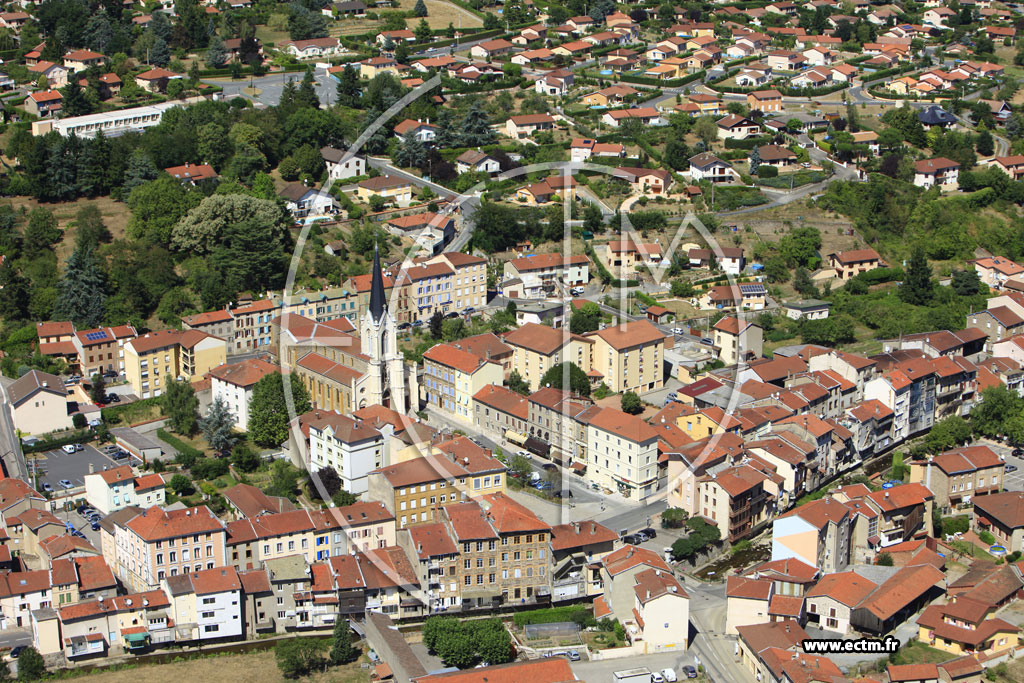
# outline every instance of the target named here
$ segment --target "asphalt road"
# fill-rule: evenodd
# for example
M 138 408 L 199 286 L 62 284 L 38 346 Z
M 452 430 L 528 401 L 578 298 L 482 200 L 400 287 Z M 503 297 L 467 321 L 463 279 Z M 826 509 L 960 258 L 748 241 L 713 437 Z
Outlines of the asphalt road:
M 277 72 L 258 77 L 253 77 L 235 80 L 228 78 L 203 79 L 204 83 L 221 87 L 223 91 L 222 98 L 228 100 L 240 96 L 265 106 L 273 106 L 279 103 L 283 87 L 291 79 L 297 86 L 303 77 L 303 73 L 289 73 Z M 336 80 L 323 69 L 314 69 L 314 76 L 316 87 L 316 91 L 322 105 L 328 105 L 333 103 L 336 93 Z M 258 95 L 252 96 L 244 92 L 251 84 L 261 91 Z

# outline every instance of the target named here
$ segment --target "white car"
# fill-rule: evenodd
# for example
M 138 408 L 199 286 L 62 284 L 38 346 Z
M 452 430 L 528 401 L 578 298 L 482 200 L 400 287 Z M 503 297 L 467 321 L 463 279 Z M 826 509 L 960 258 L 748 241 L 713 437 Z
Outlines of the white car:
M 676 683 L 677 679 L 677 676 L 673 668 L 666 668 L 661 671 L 661 674 L 666 682 L 667 683 Z
M 62 449 L 65 453 L 72 454 L 76 452 L 76 449 L 74 444 L 69 444 L 62 446 Z
M 684 328 L 680 327 L 672 327 L 671 332 L 675 335 L 681 335 L 685 334 Z
M 665 679 L 662 674 L 663 673 L 657 672 L 653 672 L 651 675 L 651 683 L 665 683 Z

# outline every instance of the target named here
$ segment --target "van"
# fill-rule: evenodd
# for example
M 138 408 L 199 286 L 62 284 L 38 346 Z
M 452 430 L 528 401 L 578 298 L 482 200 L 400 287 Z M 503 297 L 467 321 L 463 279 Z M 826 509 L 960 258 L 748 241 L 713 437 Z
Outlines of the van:
M 530 482 L 531 485 L 535 484 L 540 481 L 541 477 L 539 473 L 535 471 L 531 473 Z

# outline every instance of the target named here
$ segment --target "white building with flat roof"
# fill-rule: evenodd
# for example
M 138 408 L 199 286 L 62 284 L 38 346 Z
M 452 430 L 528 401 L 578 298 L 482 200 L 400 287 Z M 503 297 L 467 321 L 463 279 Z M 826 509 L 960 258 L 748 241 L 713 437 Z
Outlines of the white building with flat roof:
M 66 138 L 73 133 L 80 138 L 91 138 L 101 131 L 108 137 L 116 136 L 126 132 L 154 126 L 160 123 L 163 113 L 176 106 L 182 106 L 182 102 L 165 102 L 152 105 L 54 120 L 40 120 L 32 123 L 32 134 L 35 136 L 44 135 L 54 130 Z

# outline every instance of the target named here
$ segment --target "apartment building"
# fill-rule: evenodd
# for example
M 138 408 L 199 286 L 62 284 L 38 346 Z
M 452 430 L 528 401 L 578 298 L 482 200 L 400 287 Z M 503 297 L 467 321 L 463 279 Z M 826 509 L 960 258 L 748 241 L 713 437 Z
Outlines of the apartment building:
M 439 508 L 486 494 L 505 491 L 505 467 L 488 452 L 465 437 L 457 437 L 449 441 L 431 445 L 431 454 L 381 468 L 370 473 L 368 479 L 368 496 L 370 500 L 384 503 L 396 517 L 398 530 L 421 523 L 437 521 Z
M 241 637 L 244 632 L 242 613 L 242 582 L 235 568 L 228 566 L 164 577 L 161 587 L 170 600 L 169 610 L 176 627 L 176 639 L 199 642 Z
M 125 375 L 134 392 L 142 398 L 161 396 L 168 381 L 181 380 L 188 381 L 224 364 L 226 359 L 227 342 L 211 335 L 195 330 L 168 330 L 149 333 L 131 340 L 124 345 Z
M 126 507 L 137 502 L 134 496 L 136 479 L 131 467 L 126 465 L 98 472 L 91 472 L 84 476 L 85 496 L 89 504 L 106 516 L 119 509 Z
M 558 254 L 537 254 L 506 261 L 504 265 L 503 276 L 506 280 L 517 278 L 523 281 L 524 294 L 528 298 L 536 298 L 555 293 L 557 285 L 568 287 L 585 286 L 590 282 L 589 259 L 584 255 Z
M 819 569 L 825 574 L 843 571 L 850 564 L 853 515 L 849 507 L 830 496 L 803 505 L 774 520 L 772 539 L 772 561 L 793 558 Z
M 935 495 L 935 504 L 945 510 L 956 504 L 970 502 L 973 497 L 1002 491 L 1006 463 L 987 446 L 978 445 L 954 449 L 935 456 L 929 456 L 923 461 L 911 461 L 910 466 L 910 481 L 922 484 Z
M 701 516 L 717 525 L 722 538 L 733 544 L 751 534 L 774 513 L 774 497 L 765 488 L 770 479 L 768 474 L 748 464 L 743 464 L 722 470 L 712 475 L 706 475 L 698 479 L 697 496 Z
M 719 358 L 727 365 L 732 365 L 751 358 L 760 358 L 762 353 L 763 336 L 761 327 L 752 321 L 740 320 L 734 317 L 724 317 L 713 326 L 714 334 L 714 344 L 718 351 Z
M 567 330 L 556 330 L 550 327 L 534 323 L 527 323 L 504 335 L 504 342 L 513 349 L 513 355 L 511 369 L 519 374 L 533 392 L 540 388 L 540 380 L 549 369 L 564 362 L 575 362 L 585 373 L 591 370 L 591 339 L 569 334 Z
M 458 566 L 459 550 L 444 521 L 415 526 L 401 530 L 398 534 L 397 544 L 404 550 L 416 572 L 420 589 L 420 598 L 429 613 L 442 612 L 460 607 L 462 593 L 458 578 L 460 570 Z
M 430 264 L 445 263 L 454 271 L 454 279 L 453 310 L 460 313 L 485 305 L 487 301 L 487 259 L 460 252 L 445 252 L 430 259 L 425 263 Z
M 359 495 L 368 491 L 367 478 L 370 472 L 385 465 L 384 434 L 362 421 L 336 412 L 316 409 L 301 416 L 300 420 L 304 431 L 308 428 L 308 464 L 311 472 L 330 466 L 338 473 L 344 490 Z
M 75 332 L 72 342 L 78 353 L 80 371 L 83 376 L 90 377 L 95 374 L 112 371 L 120 373 L 124 370 L 124 344 L 138 336 L 135 328 L 130 325 L 100 328 Z
M 474 419 L 473 397 L 485 387 L 502 383 L 504 374 L 502 365 L 498 362 L 485 359 L 450 344 L 439 344 L 423 353 L 424 372 L 421 387 L 427 404 L 445 416 L 470 425 Z
M 615 393 L 630 391 L 640 393 L 660 389 L 663 385 L 663 366 L 666 335 L 646 319 L 609 327 L 590 334 L 586 337 L 594 342 L 591 367 L 583 370 L 591 369 L 601 375 L 600 379 Z
M 224 525 L 205 505 L 192 508 L 165 510 L 155 506 L 145 510 L 124 524 L 115 526 L 115 548 L 119 578 L 132 590 L 140 591 L 158 586 L 164 577 L 227 565 L 226 541 L 227 533 Z
M 213 401 L 221 400 L 227 407 L 234 419 L 234 426 L 240 430 L 247 430 L 249 421 L 249 405 L 255 385 L 265 376 L 281 371 L 279 367 L 259 359 L 247 359 L 238 363 L 226 364 L 216 367 L 209 372 L 211 383 L 211 392 Z
M 525 441 L 527 431 L 529 427 L 529 406 L 527 398 L 501 385 L 491 384 L 480 389 L 473 397 L 473 407 L 474 425 L 479 429 L 489 434 L 512 439 L 519 443 Z
M 587 430 L 587 450 L 589 454 L 586 476 L 587 481 L 618 492 L 632 500 L 644 501 L 656 492 L 658 487 L 658 436 L 655 429 L 638 417 L 613 408 L 605 408 L 590 418 Z
M 587 425 L 590 417 L 600 410 L 591 401 L 562 390 L 551 387 L 544 387 L 530 395 L 528 399 L 528 435 L 551 446 L 550 457 L 557 462 L 567 465 L 578 463 L 577 467 L 587 465 Z

